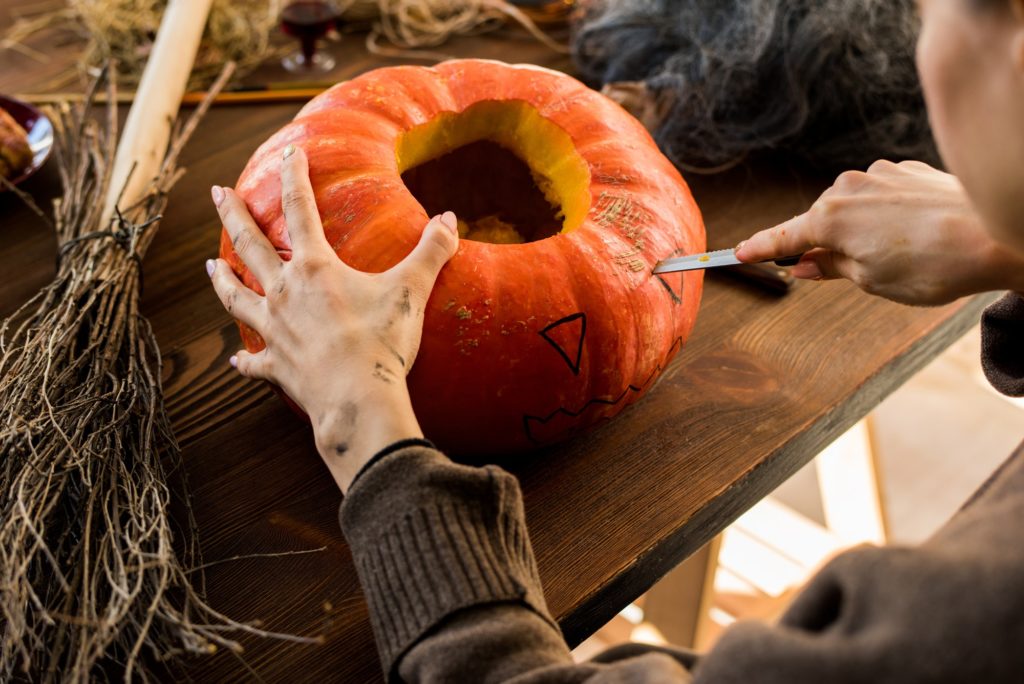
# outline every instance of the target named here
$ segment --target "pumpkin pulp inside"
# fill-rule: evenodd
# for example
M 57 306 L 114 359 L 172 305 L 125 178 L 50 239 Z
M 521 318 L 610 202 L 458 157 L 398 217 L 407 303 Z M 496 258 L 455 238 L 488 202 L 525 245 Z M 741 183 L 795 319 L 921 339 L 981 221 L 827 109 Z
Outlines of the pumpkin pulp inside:
M 463 238 L 494 243 L 526 243 L 578 229 L 590 208 L 590 171 L 567 133 L 524 101 L 481 101 L 460 112 L 445 112 L 401 135 L 396 146 L 396 160 L 404 183 L 430 216 L 452 209 L 460 219 L 460 234 Z

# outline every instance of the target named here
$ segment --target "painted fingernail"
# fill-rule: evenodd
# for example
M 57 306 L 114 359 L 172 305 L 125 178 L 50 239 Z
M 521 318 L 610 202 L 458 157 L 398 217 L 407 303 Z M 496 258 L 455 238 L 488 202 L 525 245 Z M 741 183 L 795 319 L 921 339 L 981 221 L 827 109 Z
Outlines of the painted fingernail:
M 206 269 L 208 276 L 212 278 L 216 267 L 216 262 L 212 259 L 207 259 L 205 265 L 206 265 Z
M 804 261 L 794 265 L 790 272 L 792 276 L 797 278 L 813 280 L 819 280 L 823 279 L 823 274 L 818 264 L 814 261 Z
M 232 367 L 237 368 L 238 363 L 238 359 L 236 355 L 232 355 L 229 359 L 229 363 Z
M 286 159 L 292 155 L 296 150 L 295 144 L 288 144 L 284 149 L 282 159 Z
M 453 211 L 446 211 L 440 218 L 441 223 L 455 234 L 458 228 L 457 219 Z
M 214 204 L 218 207 L 222 202 L 225 195 L 224 191 L 222 187 L 217 185 L 213 185 L 211 189 L 211 193 Z

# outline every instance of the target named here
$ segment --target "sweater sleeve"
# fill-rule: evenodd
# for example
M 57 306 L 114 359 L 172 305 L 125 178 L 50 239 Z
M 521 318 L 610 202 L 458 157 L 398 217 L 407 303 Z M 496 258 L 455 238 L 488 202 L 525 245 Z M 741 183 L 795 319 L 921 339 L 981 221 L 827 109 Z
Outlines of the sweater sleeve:
M 434 449 L 411 447 L 389 454 L 359 476 L 341 505 L 340 520 L 350 546 L 366 599 L 384 672 L 390 681 L 443 682 L 690 682 L 687 671 L 672 651 L 635 653 L 614 662 L 575 665 L 561 632 L 547 610 L 526 528 L 519 486 L 514 477 L 495 467 L 480 468 L 456 465 Z
M 1014 293 L 1010 293 L 987 309 L 982 318 L 982 365 L 988 379 L 997 390 L 1010 396 L 1024 396 L 1024 296 Z

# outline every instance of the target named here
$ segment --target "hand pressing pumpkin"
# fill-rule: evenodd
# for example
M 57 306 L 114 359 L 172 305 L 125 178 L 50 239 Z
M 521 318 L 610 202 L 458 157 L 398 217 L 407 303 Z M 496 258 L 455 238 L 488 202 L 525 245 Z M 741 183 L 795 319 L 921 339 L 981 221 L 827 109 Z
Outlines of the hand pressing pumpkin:
M 306 154 L 300 149 L 289 145 L 281 165 L 282 206 L 292 247 L 291 260 L 283 261 L 253 220 L 243 200 L 231 189 L 214 186 L 211 193 L 235 250 L 260 283 L 263 296 L 244 286 L 226 262 L 220 259 L 206 262 L 216 292 L 229 313 L 259 332 L 267 347 L 256 354 L 241 350 L 231 361 L 242 375 L 274 382 L 310 416 L 319 452 L 344 493 L 361 466 L 377 451 L 400 439 L 422 437 L 408 394 L 406 376 L 415 361 L 423 328 L 424 308 L 437 275 L 458 248 L 456 217 L 450 211 L 429 221 L 416 248 L 391 270 L 373 275 L 357 271 L 338 259 L 325 237 L 310 183 Z
M 880 160 L 864 172 L 845 172 L 814 204 L 809 211 L 771 229 L 758 233 L 737 247 L 737 257 L 744 261 L 761 261 L 805 252 L 803 259 L 791 270 L 794 277 L 817 280 L 847 278 L 869 293 L 911 305 L 940 305 L 972 293 L 1003 289 L 1024 289 L 1024 255 L 1015 254 L 988 236 L 957 178 L 919 162 L 894 163 Z

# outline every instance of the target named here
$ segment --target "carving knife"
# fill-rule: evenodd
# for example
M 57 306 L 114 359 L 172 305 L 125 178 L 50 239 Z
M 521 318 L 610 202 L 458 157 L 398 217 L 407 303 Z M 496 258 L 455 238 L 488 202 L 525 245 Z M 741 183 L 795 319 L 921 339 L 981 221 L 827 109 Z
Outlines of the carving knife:
M 745 266 L 750 264 L 741 261 L 735 257 L 735 248 L 721 250 L 667 259 L 658 263 L 653 272 L 657 274 L 730 266 Z M 803 254 L 772 260 L 766 260 L 758 263 L 774 262 L 777 266 L 791 266 L 796 264 Z

